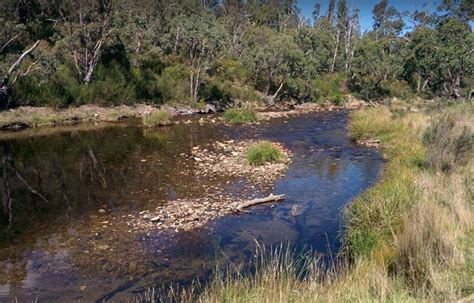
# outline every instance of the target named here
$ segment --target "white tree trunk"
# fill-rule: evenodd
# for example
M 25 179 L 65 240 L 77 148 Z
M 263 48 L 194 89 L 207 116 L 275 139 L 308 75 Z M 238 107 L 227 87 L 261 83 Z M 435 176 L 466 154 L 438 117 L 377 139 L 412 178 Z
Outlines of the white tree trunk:
M 336 43 L 334 51 L 333 58 L 331 66 L 330 72 L 333 73 L 335 68 L 335 64 L 337 56 L 338 49 L 340 36 L 340 30 L 338 27 L 336 37 Z

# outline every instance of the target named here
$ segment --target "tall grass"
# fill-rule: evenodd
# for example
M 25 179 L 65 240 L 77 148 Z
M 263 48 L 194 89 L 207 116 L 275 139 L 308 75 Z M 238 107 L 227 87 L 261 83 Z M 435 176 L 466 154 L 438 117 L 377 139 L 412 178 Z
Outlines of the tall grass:
M 383 151 L 389 157 L 381 181 L 375 186 L 354 200 L 345 210 L 346 229 L 343 239 L 344 247 L 339 257 L 338 267 L 322 272 L 316 257 L 312 253 L 297 257 L 282 250 L 276 252 L 260 251 L 263 255 L 255 273 L 241 272 L 218 275 L 198 292 L 193 289 L 186 289 L 174 294 L 174 301 L 219 302 L 450 302 L 462 299 L 466 302 L 472 301 L 474 294 L 473 231 L 474 171 L 472 152 L 463 165 L 454 161 L 449 173 L 435 168 L 428 164 L 432 147 L 425 148 L 423 144 L 423 132 L 437 124 L 439 113 L 407 113 L 403 115 L 393 115 L 386 107 L 353 112 L 350 128 L 353 138 L 377 138 L 383 143 Z M 473 122 L 472 109 L 462 112 L 449 109 L 465 127 L 470 128 Z

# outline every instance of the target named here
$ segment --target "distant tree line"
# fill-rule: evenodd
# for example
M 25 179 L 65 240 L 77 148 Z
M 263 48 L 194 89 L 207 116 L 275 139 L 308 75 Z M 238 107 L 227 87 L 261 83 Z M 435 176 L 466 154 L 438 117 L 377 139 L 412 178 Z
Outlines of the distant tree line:
M 302 102 L 344 102 L 345 95 L 350 93 L 367 100 L 378 100 L 388 97 L 408 98 L 418 95 L 422 97 L 469 98 L 474 86 L 474 35 L 470 22 L 474 17 L 472 0 L 444 0 L 433 13 L 428 10 L 405 13 L 407 18 L 385 0 L 381 0 L 373 9 L 373 28 L 362 34 L 359 22 L 359 10 L 344 0 L 329 0 L 328 12 L 321 12 L 320 2 L 315 3 L 312 21 L 302 18 L 294 0 L 202 0 L 198 1 L 128 0 L 1 0 L 0 23 L 0 99 L 2 107 L 22 105 L 46 105 L 58 107 L 91 103 L 106 105 L 131 104 L 144 101 L 159 104 L 196 104 L 200 102 L 236 102 L 260 100 L 269 104 L 287 100 Z M 409 17 L 411 27 L 404 24 Z

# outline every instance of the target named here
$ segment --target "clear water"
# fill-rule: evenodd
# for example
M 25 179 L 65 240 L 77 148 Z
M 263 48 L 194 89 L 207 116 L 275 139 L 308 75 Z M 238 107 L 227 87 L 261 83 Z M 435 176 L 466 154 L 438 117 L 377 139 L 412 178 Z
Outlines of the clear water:
M 92 130 L 70 128 L 39 136 L 23 136 L 18 132 L 18 138 L 1 141 L 6 178 L 12 194 L 12 223 L 8 232 L 10 213 L 5 206 L 5 179 L 0 170 L 3 200 L 0 211 L 0 300 L 23 299 L 37 299 L 41 301 L 70 300 L 95 301 L 104 299 L 125 300 L 148 287 L 177 283 L 186 283 L 195 278 L 205 278 L 218 263 L 246 261 L 255 249 L 255 240 L 268 246 L 288 242 L 297 248 L 310 248 L 327 257 L 339 250 L 338 234 L 341 228 L 341 209 L 352 199 L 376 181 L 384 161 L 376 150 L 355 145 L 347 135 L 348 112 L 341 111 L 311 114 L 284 119 L 277 119 L 257 125 L 231 127 L 220 125 L 179 124 L 171 127 L 148 130 L 140 128 L 137 121 L 129 121 Z M 196 179 L 194 175 L 194 163 L 179 154 L 190 154 L 192 146 L 232 139 L 257 139 L 280 141 L 292 151 L 294 158 L 285 177 L 278 179 L 273 188 L 260 188 L 241 178 Z M 127 216 L 137 216 L 142 209 L 155 208 L 179 198 L 196 198 L 217 188 L 224 189 L 240 199 L 270 194 L 287 194 L 283 203 L 253 207 L 250 214 L 232 215 L 219 219 L 196 231 L 164 234 L 152 231 L 145 233 L 128 232 Z M 293 217 L 290 210 L 297 204 L 301 214 Z M 28 186 L 40 193 L 47 201 L 32 193 Z

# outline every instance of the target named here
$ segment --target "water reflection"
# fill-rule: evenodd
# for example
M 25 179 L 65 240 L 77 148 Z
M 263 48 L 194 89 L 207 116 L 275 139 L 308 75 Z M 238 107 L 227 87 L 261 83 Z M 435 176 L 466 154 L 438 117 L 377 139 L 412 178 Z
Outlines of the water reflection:
M 352 198 L 376 180 L 383 159 L 373 150 L 354 145 L 346 135 L 347 112 L 332 112 L 299 117 L 251 126 L 228 127 L 192 124 L 180 124 L 169 128 L 143 129 L 131 122 L 94 131 L 70 131 L 42 137 L 32 137 L 1 142 L 3 157 L 1 183 L 3 194 L 0 233 L 0 298 L 55 300 L 81 299 L 87 301 L 112 298 L 123 299 L 145 287 L 173 282 L 185 282 L 198 276 L 205 277 L 217 262 L 247 260 L 254 250 L 255 239 L 271 246 L 287 240 L 297 247 L 311 247 L 324 254 L 338 249 L 338 231 L 340 227 L 340 210 Z M 255 187 L 242 178 L 199 179 L 195 178 L 194 163 L 181 155 L 190 153 L 192 146 L 206 144 L 214 140 L 242 139 L 263 138 L 282 142 L 294 153 L 294 159 L 286 176 L 276 182 L 273 193 L 286 193 L 287 199 L 282 203 L 254 207 L 250 214 L 222 218 L 197 231 L 163 235 L 155 233 L 137 234 L 127 224 L 126 216 L 135 215 L 143 208 L 154 207 L 177 198 L 197 198 L 220 187 L 236 196 L 267 195 L 271 190 Z M 4 181 L 8 180 L 12 211 L 8 209 L 8 192 Z M 28 182 L 23 182 L 12 167 Z

